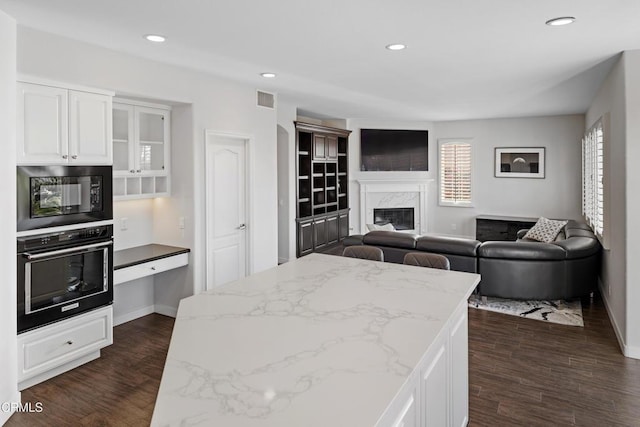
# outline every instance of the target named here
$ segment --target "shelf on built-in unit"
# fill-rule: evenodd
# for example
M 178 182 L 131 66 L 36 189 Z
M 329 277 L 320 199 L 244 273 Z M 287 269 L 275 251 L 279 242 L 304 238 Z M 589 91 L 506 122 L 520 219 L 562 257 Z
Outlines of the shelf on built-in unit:
M 335 186 L 328 186 L 330 187 L 326 187 L 326 190 L 335 190 Z
M 116 143 L 129 143 L 129 140 L 127 139 L 119 139 L 113 138 L 112 141 Z
M 341 197 L 345 197 L 346 195 L 346 193 L 339 193 L 338 196 Z
M 308 198 L 300 198 L 299 201 L 299 203 L 303 203 L 308 202 L 311 200 Z
M 298 176 L 298 179 L 301 180 L 308 180 L 309 178 L 309 176 L 307 175 L 302 175 Z
M 312 176 L 315 177 L 322 177 L 325 175 L 322 173 L 313 173 Z
M 338 156 L 347 156 L 347 154 L 345 153 L 338 153 Z
M 307 151 L 298 151 L 298 154 L 302 156 L 308 156 L 309 154 L 309 152 Z
M 327 173 L 326 176 L 329 177 L 333 177 L 337 175 L 334 173 Z
M 317 192 L 324 191 L 324 188 L 315 188 L 314 187 L 313 192 Z
M 147 145 L 160 145 L 164 144 L 164 141 L 157 141 L 143 140 L 139 140 L 140 144 Z
M 114 200 L 163 197 L 169 196 L 169 184 L 167 176 L 141 176 L 116 176 L 113 180 L 113 194 Z
M 338 172 L 338 176 L 345 176 L 348 174 L 345 172 Z

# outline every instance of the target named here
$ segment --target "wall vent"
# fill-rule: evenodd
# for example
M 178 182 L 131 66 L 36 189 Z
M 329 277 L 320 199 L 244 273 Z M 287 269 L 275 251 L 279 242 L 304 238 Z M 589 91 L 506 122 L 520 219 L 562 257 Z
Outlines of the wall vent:
M 274 94 L 258 90 L 257 93 L 257 106 L 273 109 L 275 106 L 275 96 Z

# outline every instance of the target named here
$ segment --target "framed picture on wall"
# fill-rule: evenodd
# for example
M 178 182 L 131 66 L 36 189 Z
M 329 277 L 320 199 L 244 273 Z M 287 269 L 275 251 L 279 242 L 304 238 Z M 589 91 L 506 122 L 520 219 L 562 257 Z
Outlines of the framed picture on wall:
M 495 177 L 502 178 L 545 178 L 545 147 L 495 147 Z

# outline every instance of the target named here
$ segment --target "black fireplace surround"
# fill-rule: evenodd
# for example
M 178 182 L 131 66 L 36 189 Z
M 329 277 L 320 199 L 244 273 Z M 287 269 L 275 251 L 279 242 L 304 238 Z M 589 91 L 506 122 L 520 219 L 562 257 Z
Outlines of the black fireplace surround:
M 377 225 L 383 225 L 391 223 L 396 230 L 413 230 L 415 225 L 414 220 L 414 208 L 374 208 L 374 223 Z

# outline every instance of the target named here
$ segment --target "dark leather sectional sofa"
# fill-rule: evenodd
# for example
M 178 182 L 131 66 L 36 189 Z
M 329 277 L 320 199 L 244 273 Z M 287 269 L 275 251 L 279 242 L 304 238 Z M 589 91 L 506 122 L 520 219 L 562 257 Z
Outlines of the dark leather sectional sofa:
M 482 276 L 479 288 L 480 295 L 514 299 L 565 299 L 587 295 L 596 290 L 599 271 L 601 245 L 588 225 L 570 220 L 554 243 L 537 242 L 522 238 L 527 230 L 520 231 L 518 241 L 490 241 L 482 243 L 472 239 L 426 235 L 422 236 L 392 231 L 373 231 L 363 235 L 348 236 L 343 242 L 345 246 L 365 244 L 378 247 L 383 250 L 386 262 L 402 263 L 405 254 L 409 252 L 423 251 L 441 254 L 449 259 L 452 270 L 478 273 Z

